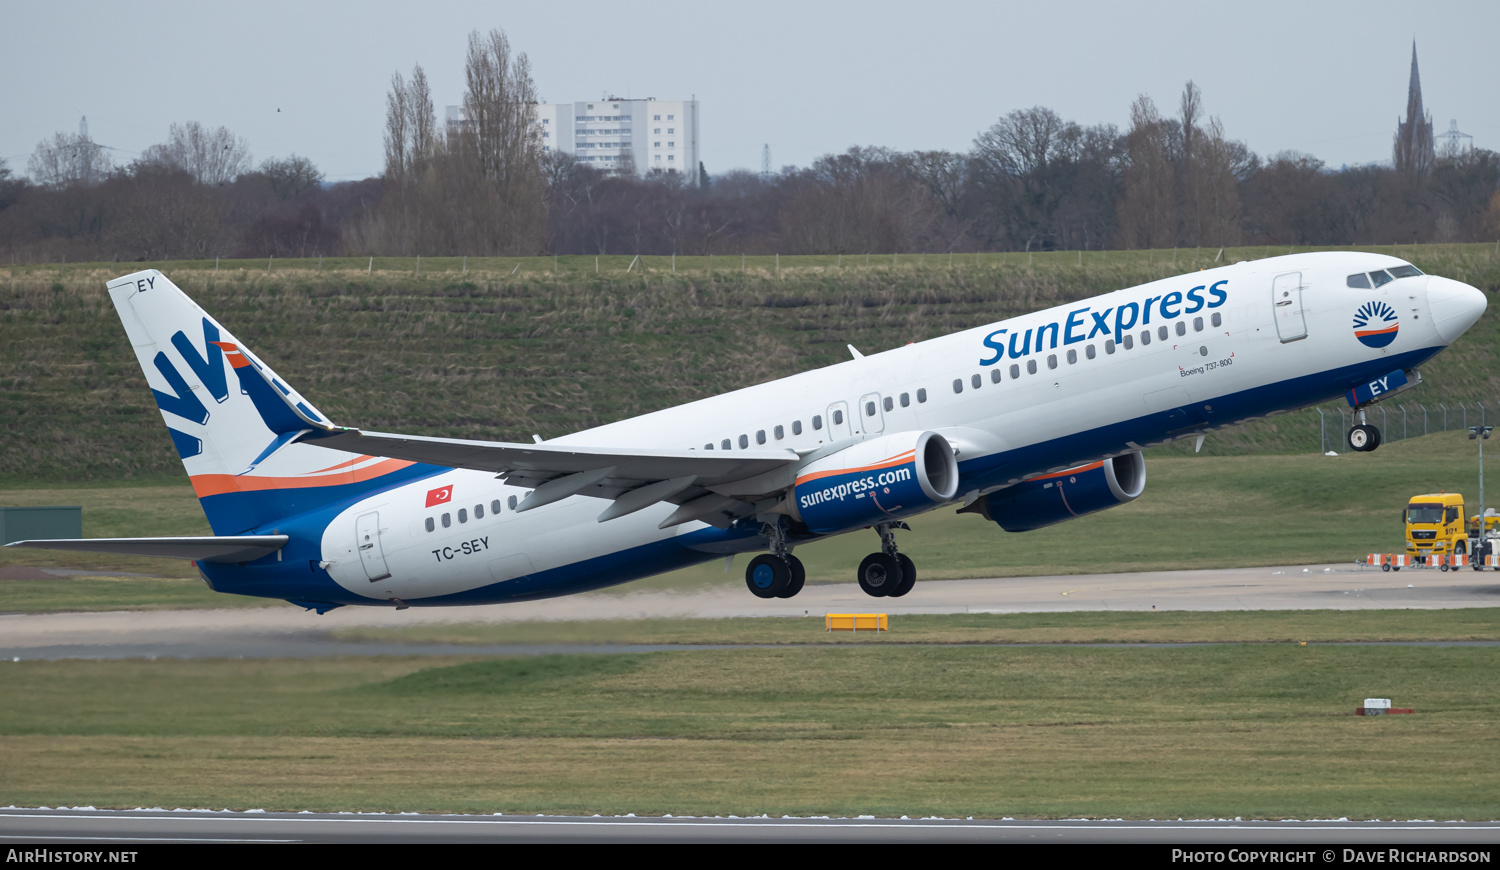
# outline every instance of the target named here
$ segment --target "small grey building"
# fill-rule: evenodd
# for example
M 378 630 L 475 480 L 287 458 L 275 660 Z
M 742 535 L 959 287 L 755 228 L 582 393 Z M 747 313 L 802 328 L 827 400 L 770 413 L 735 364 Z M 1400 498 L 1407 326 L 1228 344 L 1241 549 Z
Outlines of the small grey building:
M 43 506 L 39 507 L 0 507 L 0 545 L 22 540 L 82 537 L 81 506 Z

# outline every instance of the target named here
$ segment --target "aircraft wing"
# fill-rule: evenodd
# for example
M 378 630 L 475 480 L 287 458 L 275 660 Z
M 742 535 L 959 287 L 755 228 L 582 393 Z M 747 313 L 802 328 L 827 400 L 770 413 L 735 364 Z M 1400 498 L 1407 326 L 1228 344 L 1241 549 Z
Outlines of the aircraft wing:
M 293 441 L 337 450 L 448 467 L 491 472 L 511 485 L 534 488 L 516 508 L 524 512 L 578 494 L 613 500 L 599 517 L 601 523 L 665 501 L 680 506 L 660 524 L 661 529 L 698 519 L 725 528 L 737 518 L 754 514 L 756 501 L 779 493 L 792 483 L 799 456 L 792 450 L 742 450 L 736 451 L 656 450 L 535 443 L 485 442 L 366 432 L 329 423 L 279 383 L 254 357 L 232 343 L 218 343 L 242 377 L 241 386 L 251 397 L 268 427 L 281 436 L 260 459 Z
M 139 538 L 44 539 L 13 542 L 5 546 L 126 555 L 177 558 L 211 562 L 234 563 L 251 561 L 276 552 L 288 542 L 289 535 L 210 536 Z
M 695 519 L 726 525 L 734 517 L 752 514 L 755 496 L 770 494 L 789 484 L 800 456 L 792 450 L 744 450 L 720 453 L 691 450 L 650 450 L 558 444 L 473 441 L 367 432 L 351 429 L 325 430 L 308 433 L 301 442 L 343 451 L 493 473 L 512 485 L 535 488 L 517 508 L 525 511 L 578 494 L 614 500 L 600 516 L 600 523 L 664 501 L 680 505 L 662 528 Z

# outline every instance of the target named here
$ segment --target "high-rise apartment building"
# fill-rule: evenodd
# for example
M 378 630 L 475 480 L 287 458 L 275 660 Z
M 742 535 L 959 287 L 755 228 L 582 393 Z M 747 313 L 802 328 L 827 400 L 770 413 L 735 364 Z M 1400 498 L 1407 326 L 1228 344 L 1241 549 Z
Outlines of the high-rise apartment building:
M 697 100 L 671 101 L 608 98 L 594 101 L 537 105 L 537 116 L 541 126 L 543 149 L 571 153 L 582 163 L 616 174 L 632 164 L 635 174 L 645 174 L 653 170 L 682 173 L 696 181 L 699 161 L 699 105 Z

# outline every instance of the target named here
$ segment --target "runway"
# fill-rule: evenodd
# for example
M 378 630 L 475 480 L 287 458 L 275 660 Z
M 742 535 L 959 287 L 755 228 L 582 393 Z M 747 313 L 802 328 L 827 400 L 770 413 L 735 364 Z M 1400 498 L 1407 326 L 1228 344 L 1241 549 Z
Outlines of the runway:
M 1294 846 L 1298 844 L 1439 845 L 1449 850 L 1472 844 L 1485 854 L 1500 835 L 1500 822 L 1366 821 L 1197 821 L 909 819 L 845 818 L 725 818 L 506 816 L 246 813 L 147 810 L 127 811 L 9 809 L 0 810 L 0 840 L 10 849 L 18 842 L 130 847 L 134 843 L 433 843 L 740 842 L 866 843 L 1061 842 L 1208 845 L 1221 844 Z M 1318 845 L 1314 857 L 1331 864 Z
M 828 612 L 885 612 L 895 616 L 906 614 L 1180 610 L 1200 611 L 1500 607 L 1500 574 L 1492 572 L 1378 571 L 1340 565 L 924 582 L 902 599 L 872 599 L 852 584 L 810 585 L 794 599 L 757 600 L 736 582 L 697 590 L 598 593 L 504 605 L 450 608 L 343 607 L 321 616 L 292 606 L 204 610 L 31 614 L 0 614 L 0 657 L 20 660 L 70 658 L 246 658 L 363 655 L 535 654 L 539 652 L 608 652 L 600 646 L 497 647 L 344 642 L 333 637 L 338 629 L 361 627 L 395 627 L 436 623 L 756 617 L 821 617 Z M 620 651 L 667 650 L 671 645 L 631 646 Z

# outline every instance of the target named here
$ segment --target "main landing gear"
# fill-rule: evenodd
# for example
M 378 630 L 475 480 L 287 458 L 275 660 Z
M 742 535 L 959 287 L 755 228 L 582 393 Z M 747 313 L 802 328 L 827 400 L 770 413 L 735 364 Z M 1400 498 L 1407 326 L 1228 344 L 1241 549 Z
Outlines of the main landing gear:
M 771 552 L 753 558 L 746 570 L 746 584 L 751 593 L 760 598 L 791 598 L 800 592 L 805 583 L 805 568 L 799 559 L 792 555 L 786 543 L 784 530 L 778 525 L 766 524 L 763 530 L 771 545 Z
M 904 523 L 876 525 L 875 529 L 880 535 L 883 549 L 866 557 L 859 566 L 857 578 L 861 589 L 869 595 L 876 597 L 902 597 L 914 587 L 917 578 L 915 566 L 910 558 L 897 552 L 893 533 L 895 528 L 909 529 Z
M 1376 427 L 1365 422 L 1365 412 L 1361 410 L 1357 413 L 1360 422 L 1349 430 L 1347 437 L 1347 442 L 1350 448 L 1357 452 L 1370 452 L 1378 448 L 1382 442 L 1380 430 Z

